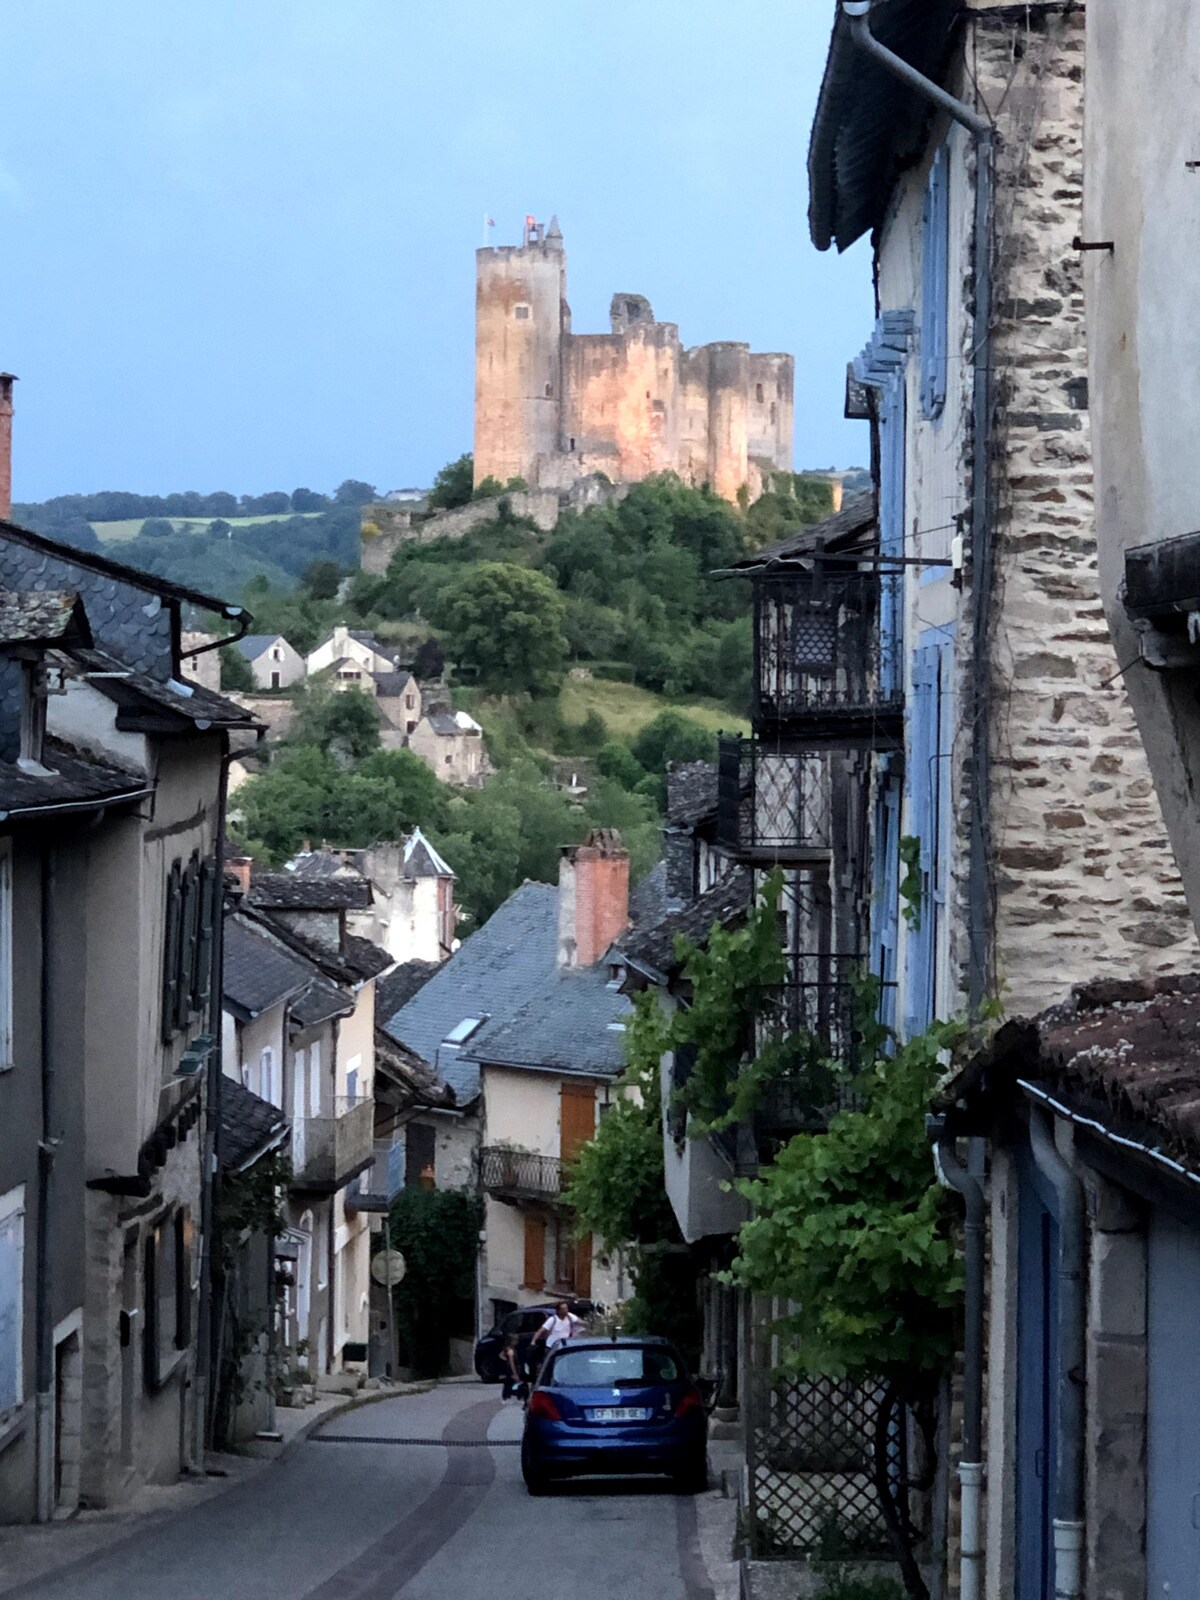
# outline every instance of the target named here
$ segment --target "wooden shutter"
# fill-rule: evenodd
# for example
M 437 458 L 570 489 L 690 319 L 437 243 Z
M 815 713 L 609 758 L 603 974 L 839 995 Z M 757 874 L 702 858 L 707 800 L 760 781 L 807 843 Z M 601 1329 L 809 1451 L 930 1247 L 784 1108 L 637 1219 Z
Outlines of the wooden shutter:
M 560 1093 L 560 1156 L 564 1163 L 569 1162 L 581 1147 L 592 1139 L 595 1133 L 595 1087 L 590 1084 L 562 1083 Z
M 575 1240 L 574 1251 L 574 1287 L 576 1295 L 581 1298 L 590 1298 L 592 1287 L 592 1254 L 593 1246 L 591 1234 L 585 1234 Z
M 216 858 L 208 858 L 201 864 L 199 887 L 199 926 L 192 980 L 192 1005 L 194 1010 L 204 1012 L 208 1005 L 211 989 L 214 929 L 220 911 L 220 882 L 216 869 Z
M 177 1021 L 182 899 L 180 862 L 174 862 L 170 870 L 167 881 L 163 952 L 162 1020 L 161 1027 L 163 1040 L 169 1043 L 177 1030 Z
M 943 676 L 949 669 L 949 640 L 920 646 L 913 655 L 912 694 L 909 703 L 908 730 L 909 834 L 919 838 L 919 924 L 907 930 L 905 1024 L 908 1037 L 924 1030 L 934 1018 L 937 933 L 946 872 L 943 806 L 946 778 L 940 769 L 947 761 L 948 728 L 943 727 Z
M 880 500 L 879 539 L 881 556 L 903 557 L 905 551 L 906 437 L 905 371 L 902 366 L 888 376 L 880 394 Z M 903 645 L 903 594 L 901 570 L 884 570 L 880 580 L 880 686 L 887 694 L 898 690 L 901 682 Z
M 200 873 L 198 857 L 193 856 L 182 874 L 178 973 L 176 984 L 175 1024 L 177 1032 L 187 1027 L 192 1008 L 197 947 L 199 942 L 200 914 Z
M 545 1260 L 546 1226 L 543 1217 L 527 1212 L 524 1221 L 524 1288 L 541 1292 L 545 1284 Z
M 872 969 L 881 981 L 880 1021 L 892 1029 L 896 1024 L 895 1010 L 899 917 L 900 817 L 901 788 L 892 757 L 886 754 L 881 759 L 881 776 L 875 811 L 873 888 L 871 910 Z
M 944 143 L 936 152 L 926 187 L 922 233 L 922 295 L 920 337 L 920 400 L 922 413 L 928 420 L 940 416 L 944 405 L 947 387 L 949 270 L 949 153 Z

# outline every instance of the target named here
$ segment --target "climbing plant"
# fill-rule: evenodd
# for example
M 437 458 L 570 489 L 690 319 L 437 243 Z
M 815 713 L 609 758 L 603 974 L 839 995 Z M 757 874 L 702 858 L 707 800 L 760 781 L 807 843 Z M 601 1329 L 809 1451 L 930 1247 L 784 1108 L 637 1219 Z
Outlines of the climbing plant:
M 447 1369 L 450 1337 L 471 1334 L 475 1293 L 475 1271 L 482 1211 L 478 1198 L 467 1191 L 405 1188 L 394 1198 L 390 1214 L 390 1243 L 405 1256 L 406 1271 L 402 1282 L 393 1289 L 400 1362 L 421 1377 L 441 1376 Z
M 915 931 L 921 926 L 923 887 L 920 866 L 921 840 L 917 836 L 905 835 L 899 839 L 899 858 L 903 872 L 899 881 L 898 890 L 903 916 L 907 925 Z

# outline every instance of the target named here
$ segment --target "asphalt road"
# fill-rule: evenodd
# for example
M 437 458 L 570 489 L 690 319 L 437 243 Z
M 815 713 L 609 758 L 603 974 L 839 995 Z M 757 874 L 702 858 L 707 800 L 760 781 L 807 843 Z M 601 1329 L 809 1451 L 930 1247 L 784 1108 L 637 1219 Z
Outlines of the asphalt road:
M 216 1498 L 124 1539 L 42 1581 L 2 1592 L 20 1600 L 321 1600 L 530 1600 L 541 1594 L 582 1597 L 602 1593 L 628 1600 L 714 1600 L 698 1547 L 695 1500 L 654 1484 L 567 1484 L 544 1498 L 530 1499 L 521 1483 L 518 1448 L 522 1416 L 514 1401 L 502 1408 L 494 1389 L 455 1384 L 421 1395 L 386 1401 L 345 1413 L 268 1469 Z

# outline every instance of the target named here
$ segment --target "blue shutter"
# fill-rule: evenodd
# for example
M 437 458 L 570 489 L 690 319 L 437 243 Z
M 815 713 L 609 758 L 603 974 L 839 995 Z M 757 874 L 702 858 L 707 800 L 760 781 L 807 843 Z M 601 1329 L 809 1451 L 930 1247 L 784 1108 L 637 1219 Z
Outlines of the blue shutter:
M 895 1029 L 895 1014 L 899 904 L 900 785 L 892 767 L 892 758 L 886 755 L 881 759 L 881 781 L 876 801 L 873 885 L 871 913 L 871 969 L 881 982 L 879 1019 L 885 1026 Z
M 935 946 L 937 916 L 932 890 L 937 847 L 939 648 L 928 644 L 914 651 L 911 694 L 908 701 L 908 834 L 920 840 L 919 867 L 920 889 L 918 925 L 909 927 L 906 942 L 905 1030 L 907 1037 L 922 1032 L 933 1019 Z
M 21 1341 L 23 1294 L 23 1242 L 24 1212 L 17 1210 L 0 1222 L 0 1416 L 18 1404 L 23 1394 Z
M 881 556 L 902 557 L 904 553 L 906 440 L 905 435 L 906 416 L 904 370 L 902 366 L 889 376 L 880 393 L 880 517 L 879 544 Z M 903 610 L 902 569 L 885 570 L 880 595 L 881 688 L 887 694 L 899 690 L 903 647 Z
M 941 415 L 945 401 L 947 386 L 949 273 L 949 152 L 944 143 L 936 153 L 927 183 L 924 205 L 922 236 L 922 292 L 920 346 L 920 399 L 922 415 L 930 420 Z

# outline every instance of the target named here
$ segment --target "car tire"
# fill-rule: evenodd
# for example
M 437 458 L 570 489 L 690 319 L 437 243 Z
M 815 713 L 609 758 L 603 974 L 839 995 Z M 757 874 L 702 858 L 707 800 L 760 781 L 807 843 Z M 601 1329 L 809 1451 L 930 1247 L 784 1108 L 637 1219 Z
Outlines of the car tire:
M 703 1457 L 698 1461 L 674 1475 L 676 1492 L 686 1495 L 704 1494 L 707 1490 L 709 1478 L 707 1457 Z
M 521 1466 L 522 1476 L 528 1492 L 531 1497 L 537 1497 L 544 1496 L 549 1490 L 549 1479 L 545 1472 L 533 1463 L 526 1449 L 522 1448 L 521 1457 Z
M 490 1364 L 478 1357 L 475 1363 L 475 1370 L 480 1381 L 493 1384 L 501 1381 L 501 1376 L 498 1365 L 494 1363 Z

